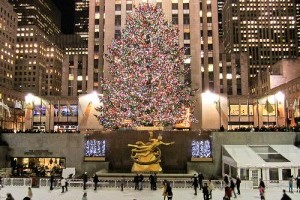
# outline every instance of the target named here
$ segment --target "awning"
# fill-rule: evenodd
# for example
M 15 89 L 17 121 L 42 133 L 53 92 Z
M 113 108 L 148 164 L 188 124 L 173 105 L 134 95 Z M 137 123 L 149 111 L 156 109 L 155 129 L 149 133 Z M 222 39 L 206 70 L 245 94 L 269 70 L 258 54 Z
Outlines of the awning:
M 300 153 L 300 149 L 293 145 L 223 145 L 223 162 L 227 162 L 234 163 L 234 167 L 243 168 L 271 168 L 288 167 L 286 168 L 299 167 L 300 169 L 300 161 L 299 157 Z

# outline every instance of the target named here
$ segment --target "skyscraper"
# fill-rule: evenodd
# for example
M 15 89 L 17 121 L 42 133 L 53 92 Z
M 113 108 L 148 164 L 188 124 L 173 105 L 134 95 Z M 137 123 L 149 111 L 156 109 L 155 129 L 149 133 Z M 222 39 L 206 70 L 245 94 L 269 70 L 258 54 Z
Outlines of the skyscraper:
M 223 17 L 223 13 L 224 1 L 226 0 L 218 0 L 218 16 L 219 32 L 220 38 L 224 37 L 223 36 L 223 27 L 222 23 L 223 19 L 222 21 L 223 18 L 222 15 Z
M 61 75 L 63 55 L 62 51 L 54 42 L 51 38 L 60 33 L 60 12 L 50 0 L 9 0 L 14 7 L 14 9 L 18 14 L 18 28 L 16 50 L 15 82 L 15 88 L 24 92 L 30 92 L 40 96 L 51 95 L 59 95 L 61 91 Z
M 88 36 L 89 18 L 89 4 L 90 0 L 75 0 L 75 15 L 74 19 L 75 23 L 75 34 L 76 34 L 80 35 L 83 39 L 87 41 L 88 40 Z
M 5 0 L 0 0 L 0 56 L 0 86 L 12 89 L 13 87 L 14 82 L 15 60 L 15 54 L 16 56 L 15 50 L 17 31 L 17 14 L 13 11 L 13 7 Z
M 88 81 L 87 72 L 87 62 L 88 58 L 87 53 L 87 44 L 80 36 L 76 34 L 70 35 L 62 35 L 57 38 L 58 43 L 64 51 L 63 67 L 62 72 L 62 89 L 61 96 L 69 96 L 76 97 L 81 94 L 85 94 L 87 89 L 87 79 Z
M 58 9 L 51 0 L 7 0 L 14 6 L 14 10 L 18 13 L 18 24 L 19 26 L 26 25 L 34 25 L 38 27 L 47 34 L 58 34 L 62 31 L 60 31 L 61 25 L 61 15 L 59 10 Z
M 263 0 L 254 0 L 250 1 L 242 0 L 227 0 L 224 5 L 223 12 L 223 21 L 224 39 L 225 51 L 227 54 L 238 53 L 236 54 L 244 53 L 248 54 L 249 60 L 249 68 L 250 84 L 252 79 L 258 72 L 263 71 L 272 70 L 271 66 L 279 60 L 286 58 L 297 58 L 297 42 L 295 8 L 294 0 L 279 0 L 275 1 Z
M 300 56 L 300 0 L 296 0 L 296 15 L 297 25 L 297 29 L 298 45 L 298 56 Z

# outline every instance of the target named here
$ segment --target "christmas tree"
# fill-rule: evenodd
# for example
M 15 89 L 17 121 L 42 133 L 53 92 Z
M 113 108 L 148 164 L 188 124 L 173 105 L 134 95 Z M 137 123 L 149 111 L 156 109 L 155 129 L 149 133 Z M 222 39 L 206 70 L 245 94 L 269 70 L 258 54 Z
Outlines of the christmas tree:
M 110 78 L 103 81 L 104 96 L 99 99 L 103 102 L 103 106 L 97 108 L 100 114 L 97 116 L 101 124 L 106 128 L 135 127 L 157 123 L 162 126 L 171 125 L 182 121 L 187 108 L 191 108 L 192 104 L 190 100 L 190 89 L 184 81 L 184 77 L 188 74 L 188 69 L 184 67 L 184 55 L 185 49 L 179 46 L 179 30 L 167 21 L 164 16 L 162 9 L 156 6 L 147 3 L 135 8 L 135 11 L 127 16 L 126 25 L 122 32 L 120 39 L 115 39 L 108 48 L 108 52 L 105 57 L 109 65 Z

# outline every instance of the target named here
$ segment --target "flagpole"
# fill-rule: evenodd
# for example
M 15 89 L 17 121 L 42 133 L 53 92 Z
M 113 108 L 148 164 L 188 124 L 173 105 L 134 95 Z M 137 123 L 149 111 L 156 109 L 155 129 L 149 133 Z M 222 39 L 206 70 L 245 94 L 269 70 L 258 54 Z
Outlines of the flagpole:
M 40 95 L 40 105 L 41 103 L 40 108 L 40 130 L 39 130 L 41 134 L 42 126 L 42 98 Z
M 49 112 L 48 113 L 49 117 L 48 115 L 49 119 L 49 130 L 48 130 L 50 134 L 51 132 L 51 100 L 49 100 Z
M 279 110 L 278 106 L 278 102 L 277 97 L 276 99 L 274 94 L 275 107 L 275 111 L 276 121 L 276 125 L 278 128 L 278 114 Z
M 231 110 L 230 105 L 231 107 L 230 101 L 230 97 L 228 98 L 229 110 L 229 120 L 228 124 L 231 122 Z M 228 130 L 229 130 L 229 126 L 228 125 Z M 232 128 L 232 125 L 231 126 Z
M 259 127 L 260 120 L 259 117 L 259 102 L 257 96 L 256 98 L 256 102 L 257 106 L 256 107 L 257 113 L 258 127 Z
M 239 110 L 239 128 L 240 130 L 241 117 L 241 107 L 240 98 L 238 98 Z
M 268 108 L 269 105 L 268 106 L 267 104 L 267 109 L 268 119 L 267 117 L 268 123 L 267 122 L 268 126 L 269 128 L 269 120 L 270 114 Z M 267 97 L 268 105 L 269 103 L 270 104 L 268 100 L 269 98 L 269 96 L 267 96 Z

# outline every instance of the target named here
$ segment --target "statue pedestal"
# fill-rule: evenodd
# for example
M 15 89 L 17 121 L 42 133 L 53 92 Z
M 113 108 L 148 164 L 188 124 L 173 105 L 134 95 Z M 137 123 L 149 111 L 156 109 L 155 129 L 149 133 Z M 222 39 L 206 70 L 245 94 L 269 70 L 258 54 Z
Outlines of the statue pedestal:
M 134 163 L 132 167 L 132 170 L 130 171 L 135 172 L 162 172 L 162 168 L 161 168 L 160 164 L 156 163 L 156 164 L 145 165 L 141 165 L 136 163 Z

